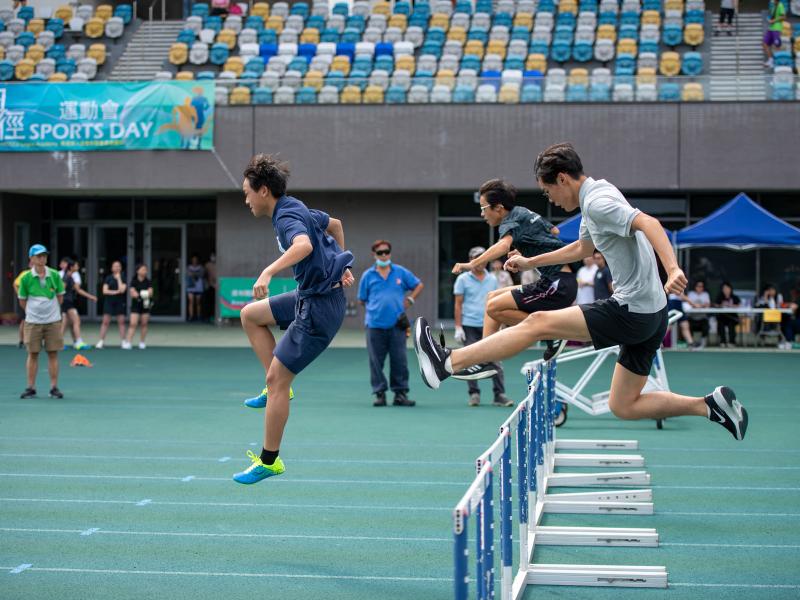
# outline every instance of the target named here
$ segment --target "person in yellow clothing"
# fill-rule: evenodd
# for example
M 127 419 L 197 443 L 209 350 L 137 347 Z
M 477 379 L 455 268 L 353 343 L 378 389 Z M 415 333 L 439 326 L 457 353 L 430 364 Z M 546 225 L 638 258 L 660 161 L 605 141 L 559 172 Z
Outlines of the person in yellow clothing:
M 48 368 L 50 379 L 50 398 L 60 398 L 64 397 L 57 386 L 59 369 L 58 360 L 58 353 L 63 347 L 63 338 L 61 330 L 61 305 L 65 291 L 63 281 L 56 270 L 47 266 L 48 251 L 42 244 L 34 244 L 29 251 L 32 267 L 20 280 L 18 295 L 21 306 L 25 310 L 24 339 L 28 352 L 27 365 L 27 387 L 21 395 L 23 399 L 36 397 L 35 381 L 38 370 L 38 358 L 43 346 L 48 355 Z
M 25 312 L 18 300 L 17 309 L 17 315 L 19 318 L 19 339 L 18 346 L 20 349 L 24 347 L 24 332 Z M 28 268 L 20 272 L 14 281 L 13 286 L 15 297 L 18 297 L 21 279 L 30 271 L 31 261 L 29 260 Z

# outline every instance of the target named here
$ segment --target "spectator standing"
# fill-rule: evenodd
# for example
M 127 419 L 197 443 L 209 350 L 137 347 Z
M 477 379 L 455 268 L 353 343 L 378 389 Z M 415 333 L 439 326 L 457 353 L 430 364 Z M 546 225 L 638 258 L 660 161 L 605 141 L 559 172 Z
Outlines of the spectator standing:
M 767 58 L 764 64 L 765 67 L 773 67 L 773 54 L 774 48 L 780 48 L 781 44 L 781 36 L 783 29 L 783 24 L 785 17 L 785 8 L 781 0 L 770 0 L 769 4 L 767 29 L 763 38 L 763 47 Z
M 204 290 L 205 269 L 200 263 L 198 254 L 193 254 L 187 267 L 187 274 L 186 279 L 187 283 L 188 317 L 188 321 L 200 321 L 202 312 L 202 298 Z
M 718 314 L 717 319 L 721 347 L 736 347 L 736 327 L 739 322 L 738 315 L 732 314 Z M 722 308 L 738 308 L 741 304 L 741 300 L 734 292 L 732 286 L 729 282 L 725 281 L 721 285 L 720 291 L 716 299 L 715 306 Z
M 111 268 L 111 274 L 107 276 L 102 286 L 103 300 L 103 308 L 104 312 L 100 330 L 99 341 L 94 348 L 101 349 L 104 347 L 104 342 L 110 323 L 112 317 L 116 318 L 118 326 L 121 344 L 124 344 L 125 338 L 125 330 L 126 296 L 127 286 L 123 279 L 122 272 L 122 266 L 120 261 L 113 261 Z
M 82 280 L 79 270 L 80 266 L 78 262 L 70 258 L 66 258 L 61 261 L 64 266 L 60 274 L 64 282 L 65 292 L 61 307 L 62 317 L 62 338 L 68 325 L 73 339 L 73 346 L 75 350 L 82 350 L 89 346 L 82 340 L 81 329 L 81 321 L 76 302 L 78 294 L 92 301 L 96 302 L 98 298 L 82 289 Z
M 486 271 L 485 264 L 477 264 L 473 269 L 459 275 L 455 281 L 454 292 L 455 340 L 466 346 L 481 340 L 483 336 L 483 324 L 487 298 L 488 294 L 498 288 L 498 282 L 494 275 Z M 497 373 L 492 377 L 494 398 L 492 406 L 508 407 L 514 404 L 505 394 L 503 368 L 498 364 Z M 480 390 L 477 380 L 468 380 L 469 406 L 478 406 L 480 402 Z M 478 246 L 470 249 L 468 255 L 470 261 L 480 256 L 487 250 L 482 247 Z
M 19 299 L 19 291 L 22 278 L 30 271 L 32 264 L 30 258 L 28 268 L 20 272 L 15 279 L 13 283 L 14 294 L 17 301 L 17 314 L 19 321 L 18 335 L 19 337 L 18 346 L 21 350 L 24 346 L 24 334 L 25 312 Z
M 719 27 L 715 30 L 714 35 L 718 35 L 722 31 L 726 31 L 728 36 L 732 36 L 734 27 L 733 23 L 738 6 L 738 0 L 721 0 L 720 4 L 719 21 Z
M 63 347 L 63 338 L 61 334 L 61 314 L 60 305 L 63 299 L 64 287 L 63 281 L 56 270 L 47 267 L 48 251 L 42 244 L 35 244 L 28 250 L 32 268 L 22 276 L 19 287 L 18 298 L 25 313 L 24 338 L 28 353 L 27 362 L 27 387 L 21 395 L 23 399 L 36 397 L 35 383 L 38 370 L 38 358 L 43 346 L 48 356 L 48 369 L 50 380 L 50 398 L 64 398 L 57 386 L 59 372 L 58 353 Z
M 595 301 L 595 294 L 594 290 L 595 284 L 595 278 L 598 268 L 593 256 L 588 256 L 583 259 L 583 264 L 579 269 L 576 276 L 578 286 L 578 290 L 576 300 L 577 304 L 589 304 Z
M 499 260 L 495 260 L 491 262 L 491 272 L 497 280 L 498 284 L 498 289 L 501 289 L 514 286 L 514 282 L 510 273 L 503 269 L 503 262 Z
M 708 314 L 689 314 L 689 328 L 690 332 L 701 332 L 701 340 L 692 346 L 693 349 L 701 349 L 706 346 L 709 333 L 709 319 Z M 691 307 L 697 309 L 707 308 L 711 306 L 710 296 L 705 288 L 705 282 L 697 279 L 692 290 L 688 292 L 687 297 L 688 302 Z
M 126 350 L 132 349 L 132 342 L 138 325 L 140 325 L 140 341 L 138 346 L 140 350 L 146 349 L 145 341 L 148 330 L 150 311 L 153 298 L 153 290 L 152 283 L 148 276 L 148 269 L 146 265 L 140 263 L 136 268 L 135 273 L 128 287 L 131 300 L 130 322 L 126 338 L 122 344 L 122 348 Z
M 594 262 L 597 266 L 594 282 L 594 295 L 595 301 L 602 300 L 610 298 L 613 293 L 613 285 L 611 271 L 607 265 L 604 257 L 598 250 L 593 253 Z
M 372 391 L 375 396 L 374 406 L 386 406 L 387 383 L 383 370 L 387 352 L 390 359 L 390 382 L 388 387 L 394 392 L 394 406 L 414 406 L 415 402 L 408 398 L 409 391 L 406 340 L 410 324 L 405 311 L 411 307 L 423 288 L 422 282 L 409 270 L 392 262 L 391 257 L 392 246 L 387 240 L 377 240 L 371 247 L 376 264 L 363 273 L 359 282 L 358 300 L 366 307 L 365 323 L 367 330 L 367 346 L 369 357 Z

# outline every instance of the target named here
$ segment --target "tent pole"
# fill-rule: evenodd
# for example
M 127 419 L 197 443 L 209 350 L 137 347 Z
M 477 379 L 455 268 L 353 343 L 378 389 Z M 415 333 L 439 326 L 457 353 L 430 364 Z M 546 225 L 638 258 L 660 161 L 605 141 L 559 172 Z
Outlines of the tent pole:
M 755 274 L 756 284 L 755 289 L 757 295 L 761 287 L 761 272 L 760 249 L 756 249 L 755 256 L 756 263 L 755 268 Z

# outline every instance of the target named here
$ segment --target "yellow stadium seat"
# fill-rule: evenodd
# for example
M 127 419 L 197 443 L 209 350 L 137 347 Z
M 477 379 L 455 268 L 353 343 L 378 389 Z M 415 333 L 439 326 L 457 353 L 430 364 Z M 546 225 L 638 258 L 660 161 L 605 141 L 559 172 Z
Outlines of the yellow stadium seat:
M 647 10 L 642 13 L 641 22 L 642 25 L 649 24 L 660 26 L 661 20 L 660 12 L 656 10 Z
M 37 35 L 43 31 L 45 27 L 45 23 L 43 19 L 35 18 L 28 22 L 27 30 L 35 35 Z
M 347 85 L 343 90 L 340 97 L 340 102 L 343 104 L 360 104 L 362 100 L 360 87 L 353 85 Z
M 438 27 L 446 31 L 449 29 L 450 21 L 450 17 L 446 14 L 440 13 L 436 13 L 431 16 L 429 24 L 429 28 L 432 27 Z
M 86 36 L 91 39 L 96 39 L 100 38 L 104 35 L 105 25 L 104 21 L 96 17 L 93 17 L 86 22 L 84 30 Z
M 622 54 L 628 54 L 635 57 L 637 54 L 637 44 L 635 40 L 629 39 L 623 39 L 618 42 L 617 48 L 617 55 Z
M 569 79 L 569 85 L 589 85 L 589 74 L 587 69 L 583 68 L 574 68 L 570 70 Z
M 574 0 L 561 0 L 558 5 L 559 9 L 559 13 L 567 13 L 578 14 L 578 3 Z
M 188 46 L 184 43 L 177 42 L 172 44 L 169 53 L 169 62 L 174 65 L 182 65 L 186 63 L 188 59 Z
M 656 84 L 656 69 L 651 67 L 643 67 L 638 69 L 637 75 L 636 79 L 637 85 L 648 84 Z
M 55 72 L 48 77 L 48 81 L 51 82 L 66 82 L 68 78 L 67 77 L 65 73 L 59 72 Z
M 782 37 L 791 39 L 792 35 L 792 25 L 789 21 L 785 21 L 784 20 L 783 25 Z
M 388 27 L 395 27 L 405 32 L 407 28 L 407 16 L 403 14 L 393 14 L 388 21 Z
M 484 54 L 484 47 L 483 43 L 479 40 L 468 40 L 465 45 L 464 50 L 464 55 L 473 55 L 482 58 Z
M 244 63 L 243 59 L 239 56 L 234 56 L 228 58 L 223 67 L 223 70 L 227 71 L 231 71 L 237 74 L 237 78 L 241 76 L 244 70 Z
M 683 12 L 683 0 L 667 0 L 664 4 L 664 11 L 678 11 Z
M 97 6 L 95 13 L 95 17 L 102 19 L 105 22 L 113 16 L 113 6 L 106 4 Z
M 53 17 L 63 19 L 64 23 L 68 23 L 73 17 L 73 11 L 71 5 L 62 5 L 57 8 L 53 14 Z
M 685 43 L 691 46 L 697 46 L 703 43 L 704 39 L 704 30 L 702 24 L 694 23 L 686 24 L 684 31 L 684 39 Z
M 681 65 L 681 60 L 680 55 L 676 52 L 665 52 L 661 54 L 659 69 L 660 73 L 665 76 L 672 77 L 676 76 L 680 73 Z
M 343 55 L 338 55 L 340 56 L 335 56 L 331 64 L 330 69 L 332 71 L 337 71 L 343 73 L 344 75 L 348 75 L 350 71 L 350 61 L 348 57 Z
M 300 39 L 300 43 L 318 44 L 320 40 L 320 33 L 318 29 L 314 28 L 306 28 L 302 33 Z
M 499 94 L 498 99 L 500 103 L 511 104 L 517 104 L 520 100 L 520 89 L 518 85 L 506 83 L 502 85 Z
M 413 75 L 415 71 L 415 60 L 413 56 L 406 55 L 402 55 L 397 58 L 395 65 L 395 70 L 404 70 L 408 72 Z
M 515 17 L 513 23 L 514 27 L 525 27 L 529 31 L 531 31 L 533 27 L 533 15 L 529 13 L 518 13 Z
M 616 42 L 617 33 L 614 25 L 605 24 L 598 27 L 596 35 L 597 39 L 608 39 Z
M 270 5 L 265 2 L 258 2 L 253 5 L 251 11 L 251 15 L 260 16 L 265 19 L 270 16 Z
M 251 95 L 249 87 L 240 86 L 232 88 L 229 98 L 229 104 L 234 105 L 247 105 L 251 103 Z
M 391 8 L 389 2 L 383 1 L 376 2 L 372 7 L 372 14 L 384 15 L 388 18 L 391 13 Z
M 35 70 L 35 65 L 33 61 L 27 58 L 22 58 L 17 64 L 15 68 L 15 76 L 17 80 L 23 81 L 28 79 L 34 74 Z
M 304 78 L 304 86 L 313 88 L 318 92 L 323 86 L 323 73 L 318 71 L 308 71 Z
M 5 58 L 5 48 L 4 46 L 0 46 L 0 60 L 4 60 Z
M 453 71 L 447 69 L 439 70 L 436 76 L 436 85 L 442 85 L 447 86 L 450 90 L 454 89 L 456 81 L 455 74 Z
M 174 80 L 187 81 L 194 80 L 194 72 L 190 71 L 179 71 L 175 76 Z
M 34 62 L 34 64 L 38 64 L 42 59 L 45 55 L 45 48 L 38 44 L 32 44 L 28 49 L 26 53 L 26 57 Z
M 98 66 L 104 64 L 106 60 L 107 54 L 107 50 L 105 45 L 101 43 L 95 43 L 90 46 L 87 52 L 87 57 L 93 58 L 96 62 Z
M 500 56 L 501 58 L 505 58 L 506 54 L 506 42 L 499 40 L 490 40 L 486 48 L 486 54 L 492 54 Z
M 794 39 L 793 46 L 793 50 L 795 54 L 796 54 L 800 53 L 800 36 L 798 36 L 798 37 Z
M 226 44 L 231 51 L 236 45 L 237 41 L 237 36 L 234 30 L 228 29 L 222 29 L 217 35 L 216 42 Z
M 382 87 L 377 85 L 369 85 L 365 90 L 363 96 L 363 104 L 382 104 L 384 101 L 384 91 Z
M 467 31 L 462 27 L 457 26 L 450 29 L 447 35 L 447 41 L 459 41 L 462 45 L 466 42 L 467 36 Z
M 276 31 L 278 33 L 282 33 L 284 25 L 284 18 L 280 15 L 272 15 L 267 18 L 265 26 L 267 29 L 271 29 Z
M 545 55 L 541 54 L 529 54 L 526 60 L 525 69 L 533 71 L 534 70 L 545 73 L 547 69 L 547 61 Z
M 682 101 L 704 101 L 704 93 L 702 85 L 699 83 L 687 83 L 683 85 L 682 94 Z

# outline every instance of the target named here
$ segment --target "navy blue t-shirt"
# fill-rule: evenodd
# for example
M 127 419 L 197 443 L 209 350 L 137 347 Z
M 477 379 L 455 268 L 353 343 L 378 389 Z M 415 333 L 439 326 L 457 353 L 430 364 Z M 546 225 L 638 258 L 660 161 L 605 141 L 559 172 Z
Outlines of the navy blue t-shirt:
M 282 254 L 288 249 L 297 235 L 308 235 L 314 250 L 309 255 L 293 267 L 294 276 L 298 286 L 298 295 L 302 298 L 314 295 L 329 293 L 337 282 L 341 281 L 344 271 L 352 265 L 354 259 L 352 253 L 343 250 L 333 238 L 325 232 L 331 219 L 325 212 L 307 208 L 301 201 L 289 196 L 282 196 L 277 203 L 271 220 L 277 236 L 278 245 Z

